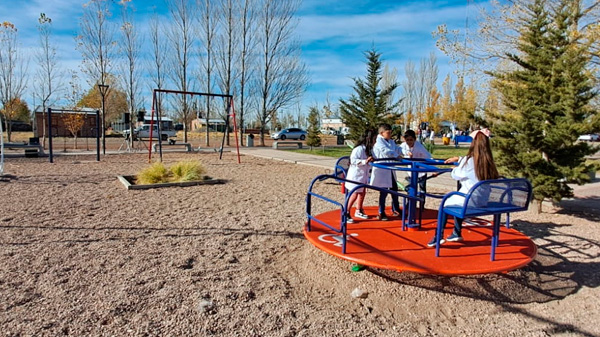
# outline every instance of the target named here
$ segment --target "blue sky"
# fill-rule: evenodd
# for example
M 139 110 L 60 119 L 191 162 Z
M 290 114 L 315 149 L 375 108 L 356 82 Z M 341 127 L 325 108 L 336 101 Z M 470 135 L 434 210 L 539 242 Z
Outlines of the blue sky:
M 374 47 L 380 52 L 385 63 L 398 70 L 399 82 L 404 79 L 404 66 L 409 59 L 418 66 L 421 59 L 428 58 L 430 53 L 434 52 L 438 60 L 440 82 L 453 68 L 448 59 L 435 46 L 431 33 L 438 25 L 446 23 L 450 28 L 464 28 L 466 16 L 476 16 L 476 6 L 480 6 L 484 1 L 475 1 L 457 0 L 392 1 L 388 0 L 305 0 L 298 12 L 298 36 L 302 44 L 303 58 L 307 65 L 311 76 L 311 83 L 304 97 L 303 105 L 323 104 L 328 94 L 332 104 L 343 98 L 348 98 L 352 93 L 352 77 L 364 77 L 366 70 L 364 52 Z M 42 11 L 52 19 L 54 43 L 60 47 L 58 54 L 60 64 L 65 69 L 77 69 L 81 60 L 80 53 L 76 51 L 74 37 L 77 32 L 83 4 L 87 1 L 63 0 L 0 0 L 0 22 L 10 21 L 19 29 L 19 40 L 26 55 L 33 55 L 33 49 L 38 47 L 37 19 Z M 155 7 L 164 9 L 163 0 L 133 0 L 138 21 L 144 22 Z M 25 100 L 33 104 L 31 90 L 27 90 Z M 29 63 L 29 72 L 35 71 L 35 63 L 32 57 Z M 149 90 L 145 90 L 144 95 L 149 96 Z

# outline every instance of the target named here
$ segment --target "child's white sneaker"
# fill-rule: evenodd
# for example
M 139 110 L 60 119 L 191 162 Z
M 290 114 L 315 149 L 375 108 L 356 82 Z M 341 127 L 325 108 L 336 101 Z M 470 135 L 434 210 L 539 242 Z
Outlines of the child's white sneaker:
M 361 219 L 369 219 L 369 216 L 365 214 L 360 210 L 356 210 L 354 216 Z

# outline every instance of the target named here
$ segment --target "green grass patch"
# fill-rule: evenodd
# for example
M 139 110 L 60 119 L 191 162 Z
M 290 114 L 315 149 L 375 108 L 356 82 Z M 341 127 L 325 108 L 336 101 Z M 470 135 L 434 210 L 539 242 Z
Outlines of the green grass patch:
M 299 153 L 304 153 L 308 154 L 319 155 L 338 158 L 344 156 L 349 156 L 352 150 L 348 147 L 316 147 L 312 149 L 293 149 L 287 151 L 293 151 Z M 434 158 L 444 159 L 456 156 L 465 156 L 468 151 L 468 147 L 460 147 L 456 148 L 453 146 L 435 145 L 434 149 L 432 154 Z
M 204 180 L 205 169 L 199 161 L 183 161 L 173 164 L 170 168 L 165 167 L 163 163 L 157 162 L 139 172 L 136 176 L 136 184 L 144 185 L 175 182 L 198 181 Z
M 318 155 L 338 158 L 344 156 L 349 156 L 352 150 L 348 147 L 315 147 L 312 149 L 297 149 L 285 150 L 288 151 L 293 151 L 299 153 Z
M 435 145 L 432 154 L 433 157 L 439 159 L 445 159 L 449 158 L 454 157 L 466 156 L 468 151 L 468 147 L 459 147 L 457 148 L 453 146 Z

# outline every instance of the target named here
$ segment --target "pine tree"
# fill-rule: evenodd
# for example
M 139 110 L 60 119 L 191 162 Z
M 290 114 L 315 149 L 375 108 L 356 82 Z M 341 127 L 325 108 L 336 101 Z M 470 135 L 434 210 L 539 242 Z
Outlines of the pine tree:
M 588 171 L 591 167 L 585 164 L 585 156 L 594 152 L 587 143 L 576 143 L 577 136 L 598 125 L 589 104 L 596 94 L 588 71 L 589 57 L 584 45 L 577 41 L 577 35 L 572 31 L 577 15 L 569 6 L 572 1 L 564 0 L 551 12 L 545 11 L 544 0 L 536 0 L 528 7 L 523 19 L 520 40 L 518 47 L 520 53 L 507 55 L 509 60 L 517 66 L 517 70 L 505 73 L 491 73 L 496 79 L 494 84 L 502 96 L 505 109 L 496 115 L 497 120 L 493 130 L 496 136 L 494 143 L 500 154 L 496 159 L 507 175 L 522 176 L 528 178 L 534 186 L 534 198 L 539 201 L 537 210 L 541 212 L 541 202 L 547 198 L 557 201 L 572 195 L 572 190 L 566 183 L 583 183 L 589 181 Z
M 371 128 L 376 129 L 378 125 L 385 122 L 391 124 L 398 116 L 394 115 L 394 109 L 398 106 L 399 102 L 393 102 L 389 103 L 389 98 L 398 86 L 398 84 L 394 83 L 385 88 L 380 88 L 380 83 L 382 79 L 382 63 L 380 59 L 381 55 L 373 49 L 365 53 L 367 60 L 367 75 L 365 81 L 359 78 L 355 78 L 353 88 L 355 92 L 347 101 L 342 99 L 340 101 L 340 110 L 341 118 L 350 130 L 350 135 L 347 137 L 356 141 L 366 129 Z
M 307 137 L 306 143 L 308 146 L 315 147 L 321 146 L 321 140 L 319 128 L 319 112 L 317 107 L 311 107 L 309 112 L 308 119 L 309 126 L 307 132 L 308 132 Z

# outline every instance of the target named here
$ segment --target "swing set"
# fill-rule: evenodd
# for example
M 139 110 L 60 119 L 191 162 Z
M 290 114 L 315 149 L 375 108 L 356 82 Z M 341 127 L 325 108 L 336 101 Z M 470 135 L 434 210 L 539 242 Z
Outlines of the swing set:
M 237 128 L 233 96 L 228 94 L 218 94 L 198 92 L 184 91 L 164 89 L 154 89 L 153 94 L 151 114 L 150 125 L 150 132 L 149 143 L 152 144 L 153 138 L 154 121 L 157 120 L 158 133 L 161 134 L 161 118 L 162 114 L 160 110 L 160 104 L 157 104 L 158 98 L 158 94 L 161 93 L 181 95 L 188 95 L 192 97 L 197 96 L 216 97 L 220 97 L 224 99 L 226 103 L 226 109 L 227 113 L 225 123 L 225 131 L 223 134 L 220 150 L 220 154 L 219 159 L 222 159 L 222 157 L 226 133 L 229 127 L 229 118 L 232 117 L 235 137 L 238 163 L 241 163 L 240 157 L 238 136 L 237 133 Z M 158 141 L 158 150 L 160 161 L 162 162 L 162 141 L 161 137 L 156 137 Z M 149 148 L 148 162 L 150 163 L 152 159 L 152 148 L 150 145 Z M 208 124 L 207 126 L 207 133 L 208 131 Z

